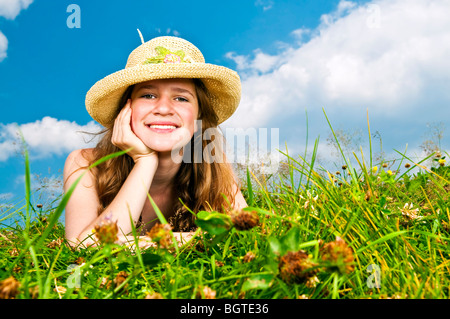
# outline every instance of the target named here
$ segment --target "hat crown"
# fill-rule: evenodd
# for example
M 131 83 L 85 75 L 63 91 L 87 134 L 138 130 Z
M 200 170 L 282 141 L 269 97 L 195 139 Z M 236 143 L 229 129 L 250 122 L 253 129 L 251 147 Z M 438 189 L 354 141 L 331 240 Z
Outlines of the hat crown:
M 182 52 L 181 62 L 198 63 L 205 63 L 205 60 L 202 54 L 198 48 L 188 41 L 181 38 L 169 36 L 161 36 L 163 37 L 158 37 L 144 43 L 131 52 L 128 58 L 127 63 L 125 68 L 128 68 L 147 63 L 149 60 L 161 57 L 161 47 L 169 52 L 167 55 L 174 55 L 178 58 L 177 52 Z M 166 63 L 166 60 L 159 62 L 151 62 L 154 63 Z

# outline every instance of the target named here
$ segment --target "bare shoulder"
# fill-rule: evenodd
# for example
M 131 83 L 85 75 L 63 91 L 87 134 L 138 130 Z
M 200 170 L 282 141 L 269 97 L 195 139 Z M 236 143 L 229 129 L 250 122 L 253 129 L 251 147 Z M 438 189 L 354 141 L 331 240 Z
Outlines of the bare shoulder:
M 93 149 L 79 149 L 71 152 L 68 156 L 65 162 L 63 176 L 65 182 L 72 177 L 75 178 L 79 176 L 90 164 L 90 160 L 93 155 Z M 75 173 L 79 172 L 79 174 Z
M 93 149 L 91 148 L 89 149 L 80 149 L 72 151 L 68 156 L 65 163 L 65 170 L 71 168 L 77 169 L 82 167 L 89 166 L 90 162 L 91 157 L 92 159 L 93 153 Z

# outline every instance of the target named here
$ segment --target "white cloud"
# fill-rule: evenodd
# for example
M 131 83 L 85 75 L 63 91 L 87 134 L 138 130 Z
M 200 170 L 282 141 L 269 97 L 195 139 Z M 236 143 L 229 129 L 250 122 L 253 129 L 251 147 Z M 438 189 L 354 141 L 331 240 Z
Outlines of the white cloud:
M 0 0 L 0 16 L 2 16 L 8 19 L 14 20 L 20 12 L 21 10 L 26 9 L 30 6 L 29 5 L 34 1 L 32 0 Z
M 256 49 L 253 53 L 254 57 L 238 55 L 234 52 L 230 52 L 226 54 L 226 57 L 233 60 L 236 63 L 238 71 L 249 72 L 251 74 L 255 74 L 266 73 L 273 70 L 274 67 L 276 66 L 279 59 L 277 56 L 273 56 L 263 53 L 260 49 Z
M 323 14 L 320 19 L 321 23 L 321 27 L 328 26 L 330 25 L 350 12 L 350 10 L 356 7 L 356 4 L 350 1 L 341 0 L 338 5 L 336 10 L 333 12 L 329 14 Z
M 32 0 L 0 0 L 0 17 L 4 17 L 7 19 L 14 20 L 22 9 L 27 9 L 29 5 L 34 1 Z M 5 59 L 7 55 L 8 41 L 5 35 L 0 31 L 0 62 Z
M 9 200 L 13 198 L 14 194 L 10 192 L 6 193 L 0 193 L 0 201 L 4 201 L 2 200 L 6 201 Z
M 361 6 L 349 1 L 341 1 L 334 12 L 322 16 L 318 27 L 312 30 L 300 29 L 292 33 L 297 40 L 307 34 L 311 37 L 307 42 L 294 44 L 275 56 L 270 56 L 256 48 L 252 57 L 229 52 L 227 56 L 235 61 L 242 77 L 242 101 L 237 111 L 224 125 L 233 127 L 261 127 L 280 117 L 287 120 L 285 129 L 289 129 L 288 125 L 295 126 L 292 116 L 307 109 L 339 109 L 351 115 L 354 111 L 364 111 L 369 108 L 371 116 L 383 114 L 387 118 L 403 114 L 436 113 L 436 117 L 450 115 L 445 104 L 450 102 L 450 58 L 450 21 L 447 14 L 450 10 L 450 2 L 445 0 L 425 1 L 379 0 Z
M 4 124 L 0 124 L 0 161 L 5 161 L 19 153 L 21 145 L 19 133 L 19 128 L 22 133 L 30 154 L 34 158 L 43 158 L 55 155 L 62 155 L 76 149 L 91 147 L 95 144 L 95 139 L 91 141 L 91 137 L 80 132 L 100 132 L 100 127 L 96 123 L 92 121 L 85 125 L 80 125 L 76 123 L 63 120 L 59 120 L 51 117 L 46 117 L 35 122 L 18 125 L 16 123 Z
M 178 37 L 182 34 L 177 30 L 172 30 L 171 28 L 167 28 L 165 31 L 165 35 L 172 35 Z M 160 28 L 156 28 L 155 30 L 158 34 L 162 34 L 164 33 Z
M 5 57 L 6 59 L 7 53 L 6 53 L 8 46 L 8 41 L 4 34 L 0 31 L 0 63 Z
M 255 2 L 255 6 L 259 6 L 263 8 L 263 12 L 264 11 L 270 10 L 273 6 L 273 4 L 274 4 L 272 0 L 256 0 Z

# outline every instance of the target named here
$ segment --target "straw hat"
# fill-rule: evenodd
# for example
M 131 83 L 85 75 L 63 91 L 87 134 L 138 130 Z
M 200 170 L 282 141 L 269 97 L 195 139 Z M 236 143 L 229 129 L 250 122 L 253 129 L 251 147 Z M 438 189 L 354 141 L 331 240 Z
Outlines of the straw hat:
M 239 105 L 241 94 L 241 85 L 239 76 L 236 72 L 225 67 L 206 63 L 202 54 L 197 47 L 185 40 L 177 37 L 165 36 L 155 38 L 145 43 L 141 35 L 142 44 L 130 53 L 125 68 L 105 77 L 93 85 L 86 95 L 86 108 L 91 117 L 104 126 L 111 125 L 119 111 L 119 103 L 123 94 L 130 85 L 156 79 L 179 78 L 197 78 L 202 80 L 209 92 L 211 104 L 219 118 L 219 124 L 231 116 Z

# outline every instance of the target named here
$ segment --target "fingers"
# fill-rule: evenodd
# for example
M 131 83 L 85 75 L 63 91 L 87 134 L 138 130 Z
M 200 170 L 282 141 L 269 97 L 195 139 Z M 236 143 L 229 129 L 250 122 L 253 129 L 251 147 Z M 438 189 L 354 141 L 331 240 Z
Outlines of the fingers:
M 113 130 L 112 138 L 111 140 L 114 145 L 122 149 L 126 147 L 125 142 L 128 136 L 132 133 L 131 128 L 131 101 L 132 100 L 128 99 L 125 105 L 119 113 L 115 120 Z
M 150 155 L 155 152 L 147 147 L 140 138 L 133 132 L 132 127 L 131 120 L 132 112 L 131 105 L 131 101 L 129 98 L 127 102 L 120 112 L 115 120 L 111 140 L 112 144 L 116 146 L 122 150 L 128 150 L 128 155 L 132 157 L 135 162 L 141 157 Z
M 116 126 L 122 130 L 127 128 L 128 125 L 129 127 L 131 120 L 131 105 L 130 100 L 129 98 L 127 102 L 125 105 L 119 113 L 115 121 L 115 126 Z

